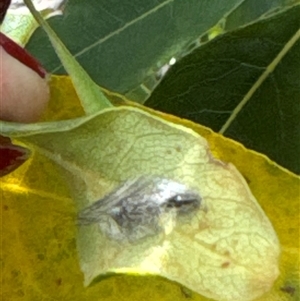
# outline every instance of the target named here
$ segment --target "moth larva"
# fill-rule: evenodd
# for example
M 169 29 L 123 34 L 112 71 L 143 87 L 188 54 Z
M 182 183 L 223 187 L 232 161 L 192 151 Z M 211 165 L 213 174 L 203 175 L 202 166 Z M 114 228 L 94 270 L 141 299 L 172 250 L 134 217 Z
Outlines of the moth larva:
M 112 239 L 134 241 L 152 235 L 154 235 L 162 231 L 164 226 L 162 221 L 172 219 L 176 221 L 178 215 L 191 213 L 201 205 L 201 198 L 198 193 L 188 188 L 184 184 L 165 178 L 153 176 L 141 176 L 125 182 L 110 193 L 104 197 L 80 212 L 78 217 L 79 225 L 86 225 L 98 223 L 102 232 Z

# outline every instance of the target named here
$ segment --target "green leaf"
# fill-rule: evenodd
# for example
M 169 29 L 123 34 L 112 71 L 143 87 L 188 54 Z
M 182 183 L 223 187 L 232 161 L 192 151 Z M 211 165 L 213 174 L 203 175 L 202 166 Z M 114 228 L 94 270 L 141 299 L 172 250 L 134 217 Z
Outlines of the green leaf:
M 182 117 L 187 118 L 210 127 L 214 130 L 224 132 L 229 137 L 241 142 L 247 147 L 266 154 L 273 160 L 296 173 L 300 173 L 300 163 L 299 159 L 300 147 L 299 131 L 300 109 L 299 103 L 300 93 L 300 50 L 299 33 L 300 7 L 299 5 L 268 19 L 264 19 L 252 25 L 219 37 L 196 50 L 181 60 L 171 69 L 151 96 L 146 102 L 147 106 Z
M 262 19 L 275 13 L 278 12 L 284 8 L 291 6 L 300 2 L 299 0 L 279 0 L 267 1 L 269 0 L 264 1 L 250 0 L 246 0 L 241 3 L 234 11 L 229 14 L 224 22 L 224 30 L 228 31 L 236 29 L 248 23 L 252 23 L 257 20 Z
M 136 0 L 113 1 L 97 0 L 69 0 L 65 9 L 64 15 L 51 18 L 50 23 L 67 47 L 93 79 L 100 85 L 117 92 L 124 93 L 140 101 L 152 90 L 153 86 L 144 90 L 140 86 L 147 78 L 155 84 L 153 77 L 161 66 L 168 62 L 172 56 L 178 55 L 200 36 L 204 34 L 218 23 L 226 24 L 226 18 L 230 18 L 230 28 L 243 25 L 248 22 L 252 22 L 267 12 L 284 7 L 291 1 L 277 0 L 248 1 L 242 0 L 229 0 L 225 1 L 211 0 L 191 0 L 187 1 L 177 0 L 144 1 Z M 64 72 L 60 62 L 51 48 L 42 30 L 37 30 L 27 46 L 28 50 L 41 61 L 49 72 L 59 74 Z M 254 13 L 249 13 L 249 8 Z
M 41 15 L 34 7 L 31 0 L 24 0 L 24 1 L 36 20 L 47 34 L 48 37 L 62 63 L 66 69 L 72 80 L 77 93 L 84 109 L 87 114 L 91 114 L 112 106 L 111 104 L 95 83 L 91 79 L 84 69 L 80 65 L 57 36 L 56 34 L 44 19 Z

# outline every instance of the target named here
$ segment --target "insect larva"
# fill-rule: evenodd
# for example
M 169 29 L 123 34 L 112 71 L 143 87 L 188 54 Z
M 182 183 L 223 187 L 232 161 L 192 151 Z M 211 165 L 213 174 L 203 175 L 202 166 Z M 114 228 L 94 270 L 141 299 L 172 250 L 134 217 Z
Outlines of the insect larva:
M 153 176 L 142 176 L 125 182 L 110 193 L 104 197 L 80 212 L 78 218 L 80 225 L 86 225 L 98 223 L 102 232 L 112 239 L 134 241 L 148 236 L 157 234 L 163 230 L 162 220 L 176 219 L 177 215 L 186 214 L 194 211 L 201 205 L 201 198 L 198 193 L 188 188 L 183 184 L 169 179 Z

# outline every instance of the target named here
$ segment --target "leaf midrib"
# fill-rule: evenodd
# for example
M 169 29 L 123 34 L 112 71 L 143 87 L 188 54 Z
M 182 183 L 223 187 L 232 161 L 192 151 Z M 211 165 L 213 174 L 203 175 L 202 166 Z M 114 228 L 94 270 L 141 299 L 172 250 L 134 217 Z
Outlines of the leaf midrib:
M 276 68 L 284 57 L 294 45 L 300 38 L 300 30 L 299 28 L 296 32 L 283 47 L 280 51 L 271 62 L 265 69 L 265 70 L 259 77 L 236 107 L 232 112 L 230 116 L 222 127 L 219 132 L 220 134 L 224 134 L 228 128 L 229 128 L 236 118 L 237 116 L 248 102 L 263 83 Z
M 149 16 L 170 3 L 176 1 L 174 0 L 166 0 L 166 1 L 153 8 L 136 18 L 126 23 L 121 27 L 114 31 L 113 31 L 104 37 L 84 48 L 80 51 L 75 54 L 73 54 L 74 58 L 77 58 L 98 45 L 119 34 L 125 30 L 129 27 Z M 55 73 L 56 72 L 63 66 L 61 64 L 55 68 L 51 71 L 51 73 Z

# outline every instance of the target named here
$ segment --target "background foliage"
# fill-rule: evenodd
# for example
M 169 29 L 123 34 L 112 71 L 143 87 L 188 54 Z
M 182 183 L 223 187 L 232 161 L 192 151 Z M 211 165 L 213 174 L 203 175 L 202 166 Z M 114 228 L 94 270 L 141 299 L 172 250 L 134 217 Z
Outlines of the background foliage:
M 276 0 L 260 1 L 249 0 L 213 1 L 167 1 L 123 1 L 117 5 L 114 1 L 94 1 L 69 0 L 63 15 L 54 17 L 49 20 L 51 25 L 76 58 L 95 81 L 110 90 L 119 92 L 136 101 L 156 109 L 183 117 L 208 126 L 217 132 L 232 113 L 233 109 L 237 106 L 258 80 L 260 75 L 269 68 L 277 55 L 289 42 L 291 38 L 299 29 L 300 10 L 298 1 L 280 1 Z M 275 69 L 251 96 L 247 105 L 242 110 L 225 134 L 251 148 L 267 155 L 278 163 L 296 173 L 300 173 L 300 140 L 299 133 L 300 107 L 298 101 L 300 94 L 299 40 L 288 52 Z M 27 45 L 27 49 L 37 57 L 49 71 L 58 74 L 65 73 L 44 32 L 38 28 Z M 158 70 L 173 57 L 181 61 L 174 66 L 156 89 L 160 77 Z M 219 35 L 218 39 L 212 40 L 215 35 Z

